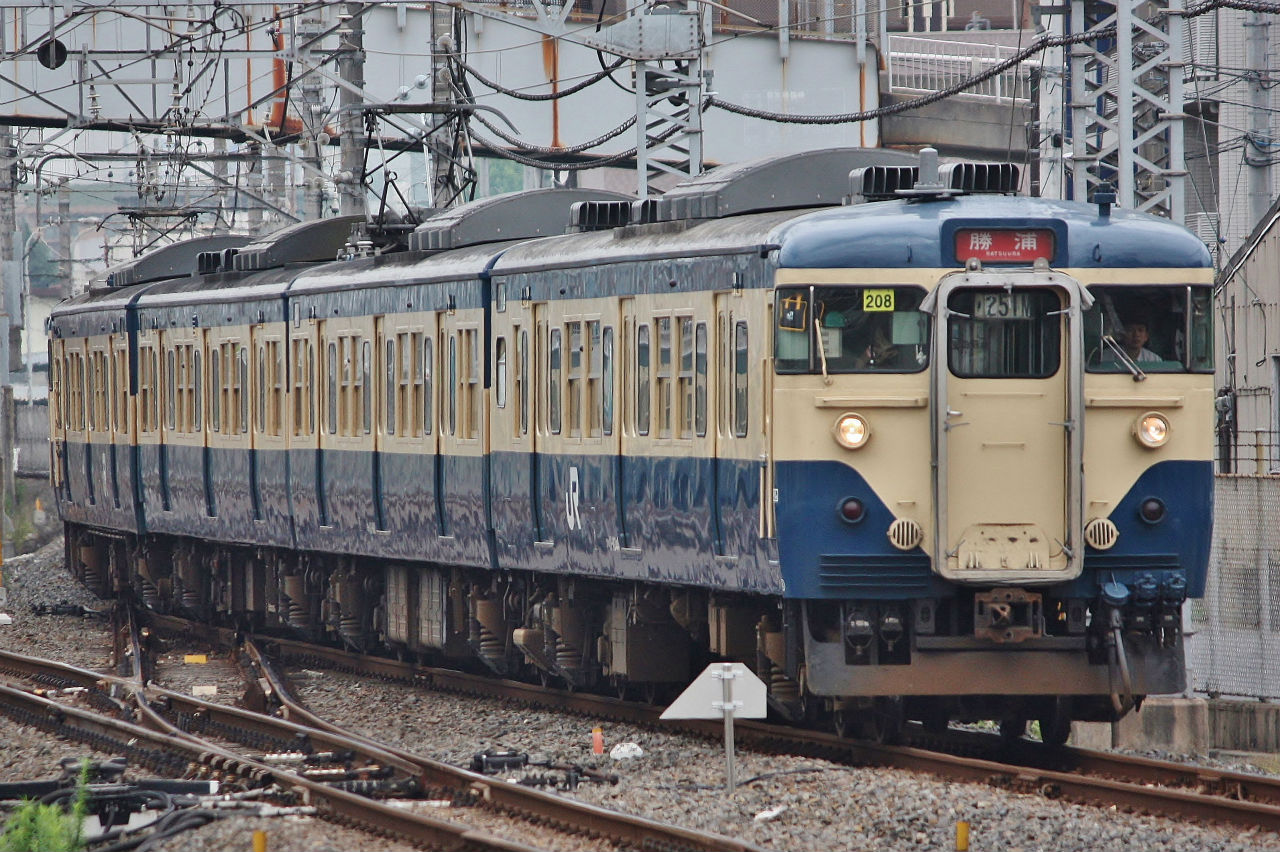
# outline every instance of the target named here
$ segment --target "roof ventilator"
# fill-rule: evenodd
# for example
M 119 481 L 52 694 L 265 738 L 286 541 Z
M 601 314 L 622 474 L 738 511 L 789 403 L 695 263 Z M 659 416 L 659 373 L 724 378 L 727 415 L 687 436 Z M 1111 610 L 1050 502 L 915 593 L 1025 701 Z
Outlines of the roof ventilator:
M 116 265 L 107 271 L 103 279 L 91 283 L 90 290 L 97 290 L 104 286 L 109 289 L 169 279 L 182 278 L 195 274 L 204 274 L 203 256 L 221 254 L 225 251 L 233 251 L 249 242 L 250 236 L 223 234 L 197 237 L 168 244 L 141 256 Z
M 845 198 L 845 204 L 900 198 L 940 199 L 962 194 L 1016 194 L 1021 172 L 1017 165 L 1009 163 L 967 162 L 939 165 L 937 150 L 930 148 L 920 150 L 920 166 L 874 166 L 855 170 L 850 173 L 850 195 Z
M 415 251 L 436 252 L 495 242 L 525 239 L 561 234 L 565 231 L 567 219 L 572 229 L 571 209 L 579 203 L 630 203 L 631 197 L 618 193 L 601 190 L 562 188 L 549 188 L 539 190 L 510 193 L 475 200 L 459 206 L 443 210 L 427 219 L 409 236 L 409 249 Z

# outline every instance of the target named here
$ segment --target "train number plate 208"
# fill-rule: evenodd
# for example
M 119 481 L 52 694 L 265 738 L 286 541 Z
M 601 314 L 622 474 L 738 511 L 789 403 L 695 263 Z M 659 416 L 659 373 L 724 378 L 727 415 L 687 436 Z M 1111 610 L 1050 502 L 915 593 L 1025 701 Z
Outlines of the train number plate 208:
M 865 289 L 863 293 L 863 302 L 862 311 L 867 312 L 894 312 L 895 298 L 895 291 L 891 289 Z

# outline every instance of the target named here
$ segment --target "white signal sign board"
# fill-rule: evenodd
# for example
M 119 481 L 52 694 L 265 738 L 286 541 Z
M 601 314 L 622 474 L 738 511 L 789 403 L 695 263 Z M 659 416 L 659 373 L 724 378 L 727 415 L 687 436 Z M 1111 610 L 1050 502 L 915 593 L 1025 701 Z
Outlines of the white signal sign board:
M 763 681 L 743 664 L 728 662 L 709 665 L 662 714 L 661 719 L 724 719 L 727 774 L 727 788 L 731 793 L 737 784 L 734 754 L 734 718 L 764 718 L 767 713 L 767 689 Z

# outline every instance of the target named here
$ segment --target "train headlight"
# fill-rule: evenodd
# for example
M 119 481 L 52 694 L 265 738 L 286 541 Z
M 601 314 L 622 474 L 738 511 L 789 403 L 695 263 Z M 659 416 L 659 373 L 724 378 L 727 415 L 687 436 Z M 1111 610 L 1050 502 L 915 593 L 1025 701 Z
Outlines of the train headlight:
M 865 445 L 869 439 L 871 432 L 869 425 L 864 417 L 856 413 L 847 413 L 840 416 L 836 422 L 833 431 L 836 441 L 842 446 L 849 449 L 857 449 Z
M 1168 441 L 1171 428 L 1167 417 L 1158 412 L 1149 412 L 1142 414 L 1134 423 L 1134 433 L 1137 440 L 1146 447 L 1154 448 L 1162 446 Z

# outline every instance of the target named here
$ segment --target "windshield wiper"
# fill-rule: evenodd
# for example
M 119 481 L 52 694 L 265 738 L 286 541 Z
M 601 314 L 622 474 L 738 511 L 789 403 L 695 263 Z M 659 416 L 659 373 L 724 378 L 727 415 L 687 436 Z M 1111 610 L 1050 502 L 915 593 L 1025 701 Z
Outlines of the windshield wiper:
M 824 384 L 829 385 L 833 383 L 830 377 L 829 378 L 827 360 L 821 327 L 815 327 L 814 331 L 816 334 Z
M 1107 347 L 1116 355 L 1118 360 L 1130 371 L 1133 376 L 1134 381 L 1138 382 L 1147 380 L 1147 376 L 1127 354 L 1121 346 L 1116 341 L 1112 335 L 1103 335 L 1101 339 L 1103 345 Z

